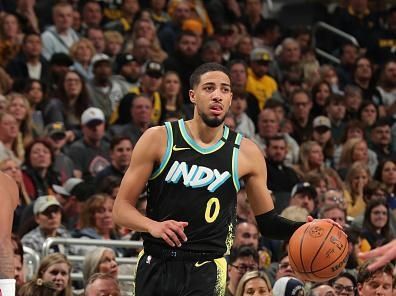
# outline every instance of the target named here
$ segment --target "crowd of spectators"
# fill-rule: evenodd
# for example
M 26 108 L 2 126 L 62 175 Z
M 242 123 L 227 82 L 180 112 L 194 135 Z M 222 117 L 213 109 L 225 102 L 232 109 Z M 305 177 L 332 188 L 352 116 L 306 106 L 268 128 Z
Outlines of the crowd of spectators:
M 44 241 L 49 237 L 113 240 L 140 240 L 140 234 L 113 225 L 112 208 L 122 177 L 128 167 L 133 148 L 141 135 L 149 128 L 169 121 L 193 118 L 193 107 L 188 96 L 190 74 L 200 64 L 208 62 L 221 63 L 229 68 L 233 92 L 232 106 L 225 119 L 228 126 L 256 143 L 266 158 L 269 188 L 277 211 L 289 219 L 306 221 L 307 216 L 332 219 L 342 225 L 348 234 L 350 255 L 345 271 L 329 283 L 313 284 L 299 282 L 290 266 L 287 254 L 287 242 L 269 240 L 260 236 L 243 186 L 238 195 L 238 221 L 233 248 L 228 258 L 227 295 L 298 295 L 299 290 L 307 290 L 310 295 L 368 295 L 379 288 L 390 296 L 395 285 L 394 269 L 390 264 L 374 272 L 367 271 L 367 263 L 360 260 L 356 254 L 384 245 L 396 236 L 396 6 L 377 4 L 384 1 L 350 0 L 329 4 L 327 0 L 319 3 L 325 10 L 322 20 L 355 37 L 358 44 L 322 33 L 315 36 L 310 27 L 300 25 L 286 26 L 259 0 L 105 0 L 66 1 L 2 0 L 0 4 L 0 170 L 13 178 L 19 186 L 20 201 L 14 215 L 15 275 L 20 295 L 98 295 L 99 291 L 113 295 L 132 295 L 132 286 L 116 282 L 120 271 L 130 270 L 117 264 L 116 257 L 137 256 L 138 252 L 120 248 L 95 248 L 84 246 L 53 245 L 50 256 L 42 258 L 39 269 L 26 280 L 22 244 L 41 254 Z M 340 60 L 335 62 L 316 54 L 313 40 Z M 66 255 L 82 255 L 86 258 L 81 266 L 72 266 Z M 136 208 L 144 214 L 147 195 L 143 191 Z M 83 273 L 83 281 L 71 281 L 71 274 L 74 269 Z

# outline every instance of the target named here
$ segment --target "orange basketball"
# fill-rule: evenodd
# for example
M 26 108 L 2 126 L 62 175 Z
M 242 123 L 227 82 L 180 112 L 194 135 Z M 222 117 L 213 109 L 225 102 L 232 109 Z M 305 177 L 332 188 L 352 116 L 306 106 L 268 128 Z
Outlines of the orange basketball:
M 307 223 L 296 230 L 289 242 L 288 248 L 290 265 L 298 277 L 302 280 L 317 282 L 323 282 L 335 277 L 344 269 L 348 259 L 348 242 L 346 234 L 336 226 L 323 220 L 314 220 L 313 222 Z

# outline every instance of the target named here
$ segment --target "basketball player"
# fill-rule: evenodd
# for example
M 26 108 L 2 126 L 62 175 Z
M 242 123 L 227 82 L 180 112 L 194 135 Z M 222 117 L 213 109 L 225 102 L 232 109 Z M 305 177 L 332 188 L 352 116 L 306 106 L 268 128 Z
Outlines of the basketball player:
M 259 230 L 264 236 L 277 239 L 288 239 L 299 226 L 303 224 L 285 219 L 275 214 L 274 207 L 266 182 L 267 177 L 265 161 L 259 148 L 251 141 L 229 130 L 223 122 L 231 104 L 232 97 L 230 79 L 227 69 L 216 63 L 208 63 L 200 66 L 191 74 L 189 97 L 194 106 L 194 118 L 189 121 L 180 120 L 147 130 L 136 144 L 129 167 L 124 177 L 113 208 L 113 218 L 115 223 L 143 233 L 144 250 L 139 259 L 135 284 L 135 295 L 224 295 L 226 280 L 226 262 L 223 256 L 229 252 L 233 239 L 233 229 L 236 219 L 236 195 L 240 187 L 239 179 L 243 179 L 250 203 L 255 214 Z M 135 207 L 139 196 L 148 181 L 148 194 L 147 217 L 140 214 Z
M 18 203 L 18 189 L 16 183 L 9 177 L 0 171 L 0 199 L 1 203 L 0 210 L 0 292 L 5 296 L 15 296 L 14 268 L 13 263 L 14 260 L 13 247 L 11 239 L 13 216 L 14 211 Z M 8 280 L 12 280 L 14 286 L 13 289 L 8 288 L 10 285 Z M 13 292 L 9 291 L 13 290 Z

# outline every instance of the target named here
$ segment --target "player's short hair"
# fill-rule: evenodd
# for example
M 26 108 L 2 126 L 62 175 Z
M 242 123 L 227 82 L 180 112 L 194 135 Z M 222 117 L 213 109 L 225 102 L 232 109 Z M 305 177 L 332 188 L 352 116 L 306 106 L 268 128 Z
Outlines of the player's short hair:
M 192 89 L 198 85 L 200 81 L 202 75 L 209 72 L 219 71 L 222 72 L 227 75 L 231 82 L 231 79 L 230 74 L 228 69 L 224 66 L 220 64 L 216 63 L 204 63 L 195 69 L 193 73 L 191 74 L 190 79 L 190 88 Z

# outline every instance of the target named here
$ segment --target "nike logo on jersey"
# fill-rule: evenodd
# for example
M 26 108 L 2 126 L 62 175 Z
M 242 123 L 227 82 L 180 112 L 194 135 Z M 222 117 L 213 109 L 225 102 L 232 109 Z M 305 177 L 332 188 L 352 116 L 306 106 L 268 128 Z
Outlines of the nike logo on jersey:
M 189 147 L 177 147 L 175 144 L 172 149 L 173 151 L 177 151 L 188 150 L 191 148 Z
M 210 262 L 212 261 L 205 261 L 201 263 L 199 263 L 199 261 L 195 263 L 195 267 L 200 267 Z
M 206 187 L 208 191 L 213 192 L 223 184 L 232 175 L 227 171 L 221 173 L 216 169 L 213 170 L 209 168 L 202 166 L 193 165 L 189 169 L 187 164 L 183 162 L 174 161 L 165 178 L 166 183 L 172 183 L 176 184 L 180 182 L 182 176 L 183 178 L 183 184 L 187 187 L 195 188 Z

